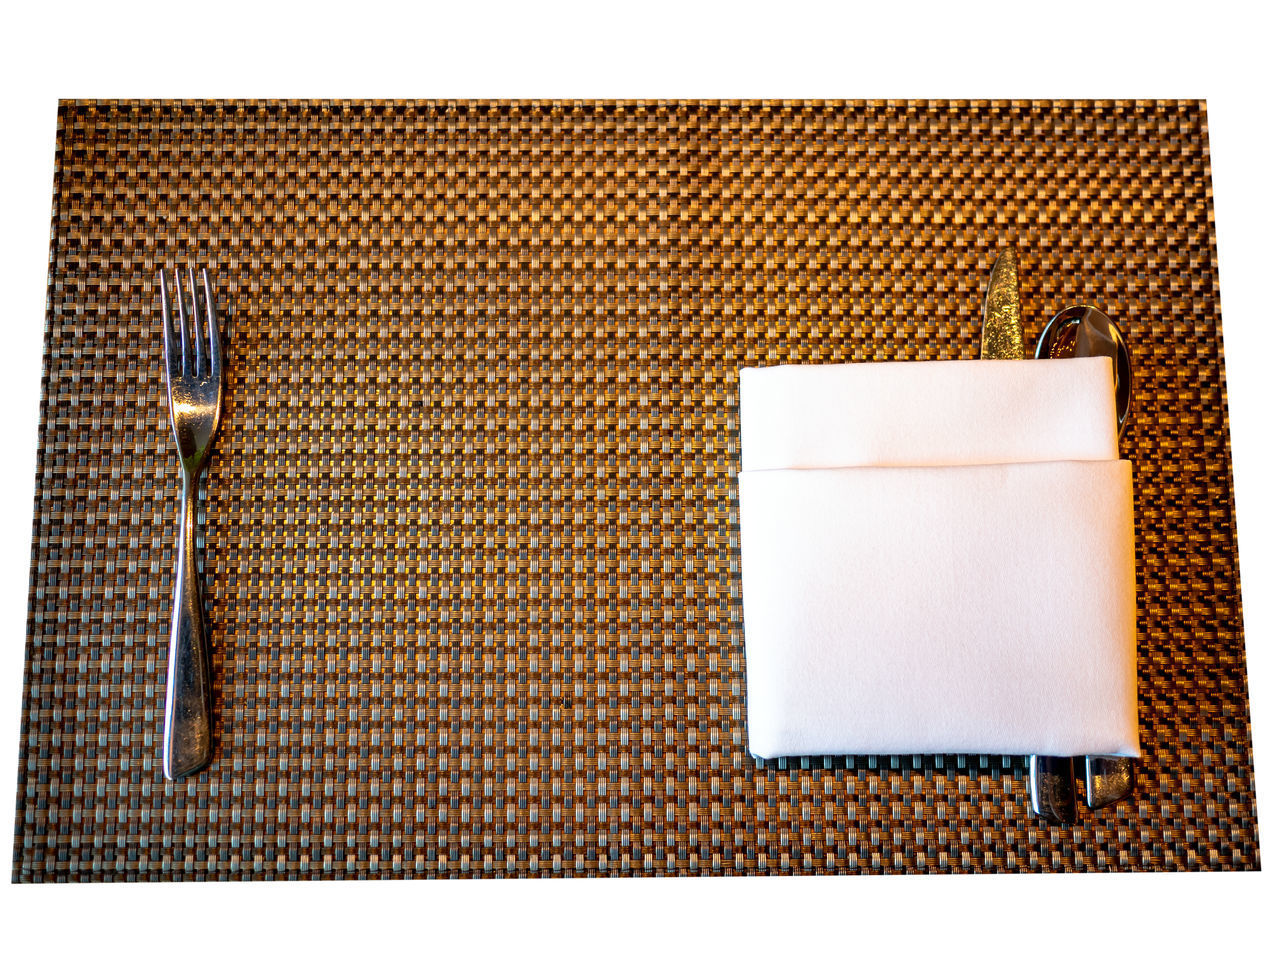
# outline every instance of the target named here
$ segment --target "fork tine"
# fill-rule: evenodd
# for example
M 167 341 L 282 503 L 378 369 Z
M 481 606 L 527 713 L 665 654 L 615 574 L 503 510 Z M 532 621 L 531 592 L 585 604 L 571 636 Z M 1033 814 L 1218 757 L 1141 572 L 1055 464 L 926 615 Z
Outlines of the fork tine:
M 185 297 L 182 286 L 180 271 L 175 266 L 175 290 L 179 313 L 179 329 L 182 351 L 182 372 L 184 376 L 191 373 L 189 363 L 190 353 L 188 345 L 188 323 Z
M 198 291 L 196 285 L 193 267 L 188 266 L 188 285 L 190 292 L 192 307 L 192 315 L 194 355 L 193 373 L 199 377 L 206 372 L 202 362 L 203 358 L 201 324 L 201 314 Z
M 202 279 L 204 288 L 206 317 L 209 330 L 209 350 L 211 374 L 214 378 L 220 377 L 221 368 L 220 331 L 214 298 L 207 268 L 202 268 Z
M 165 272 L 162 267 L 159 274 L 162 314 L 163 344 L 165 363 L 165 374 L 167 383 L 170 379 L 173 363 L 174 348 L 172 343 L 174 334 L 173 329 L 172 315 L 169 300 Z

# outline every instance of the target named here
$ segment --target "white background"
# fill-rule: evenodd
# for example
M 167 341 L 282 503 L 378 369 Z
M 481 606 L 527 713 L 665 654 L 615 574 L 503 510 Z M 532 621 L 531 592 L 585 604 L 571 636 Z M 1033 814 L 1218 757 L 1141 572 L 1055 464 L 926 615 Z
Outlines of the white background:
M 706 5 L 683 3 L 475 5 L 320 3 L 276 7 L 270 3 L 9 5 L 4 17 L 3 178 L 0 355 L 0 719 L 0 823 L 9 823 L 16 773 L 56 109 L 59 97 L 532 97 L 1204 97 L 1208 102 L 1258 797 L 1266 864 L 1276 816 L 1278 545 L 1274 483 L 1280 319 L 1276 306 L 1276 23 L 1262 4 L 1196 3 L 917 4 L 827 7 L 800 3 Z M 230 955 L 466 952 L 506 956 L 753 956 L 835 951 L 955 956 L 1018 954 L 1038 957 L 1264 953 L 1256 939 L 1275 929 L 1275 872 L 1218 875 L 515 881 L 13 886 L 0 879 L 0 941 L 41 956 Z M 11 834 L 0 843 L 8 878 Z

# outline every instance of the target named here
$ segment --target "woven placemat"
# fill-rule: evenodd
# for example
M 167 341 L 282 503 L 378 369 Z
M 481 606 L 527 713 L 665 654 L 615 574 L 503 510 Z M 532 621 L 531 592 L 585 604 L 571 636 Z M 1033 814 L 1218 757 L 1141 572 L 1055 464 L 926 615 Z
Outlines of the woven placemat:
M 1200 869 L 1259 866 L 1204 105 L 1197 103 L 75 103 L 60 108 L 14 874 L 21 881 Z M 977 357 L 981 299 L 992 258 L 1005 245 L 1020 249 L 1027 334 L 1066 304 L 1093 301 L 1124 324 L 1135 359 L 1135 411 L 1122 448 L 1135 465 L 1142 756 L 1135 800 L 1060 830 L 1030 816 L 1023 757 L 820 757 L 762 764 L 747 754 L 736 503 L 738 369 L 747 365 Z M 211 769 L 177 784 L 162 779 L 159 743 L 178 489 L 157 339 L 157 268 L 187 262 L 213 265 L 227 326 L 230 386 L 206 497 L 205 572 L 214 643 L 219 742 Z

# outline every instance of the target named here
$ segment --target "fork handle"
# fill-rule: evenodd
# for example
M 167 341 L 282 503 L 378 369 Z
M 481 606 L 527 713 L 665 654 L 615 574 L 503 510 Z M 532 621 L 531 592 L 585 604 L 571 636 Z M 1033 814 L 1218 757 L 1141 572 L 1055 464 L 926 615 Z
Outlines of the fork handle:
M 198 476 L 184 470 L 174 596 L 169 646 L 163 738 L 163 768 L 166 778 L 173 780 L 195 772 L 205 766 L 211 758 L 211 678 L 209 645 L 205 627 L 202 593 L 196 564 L 195 531 Z

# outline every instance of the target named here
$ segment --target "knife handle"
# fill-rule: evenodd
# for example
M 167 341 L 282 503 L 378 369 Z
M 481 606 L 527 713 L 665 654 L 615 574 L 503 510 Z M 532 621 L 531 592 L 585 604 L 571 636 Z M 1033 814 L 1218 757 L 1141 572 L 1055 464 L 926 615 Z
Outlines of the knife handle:
M 1031 798 L 1032 808 L 1035 814 L 1059 825 L 1070 825 L 1076 822 L 1076 788 L 1073 758 L 1033 755 L 1029 758 Z

